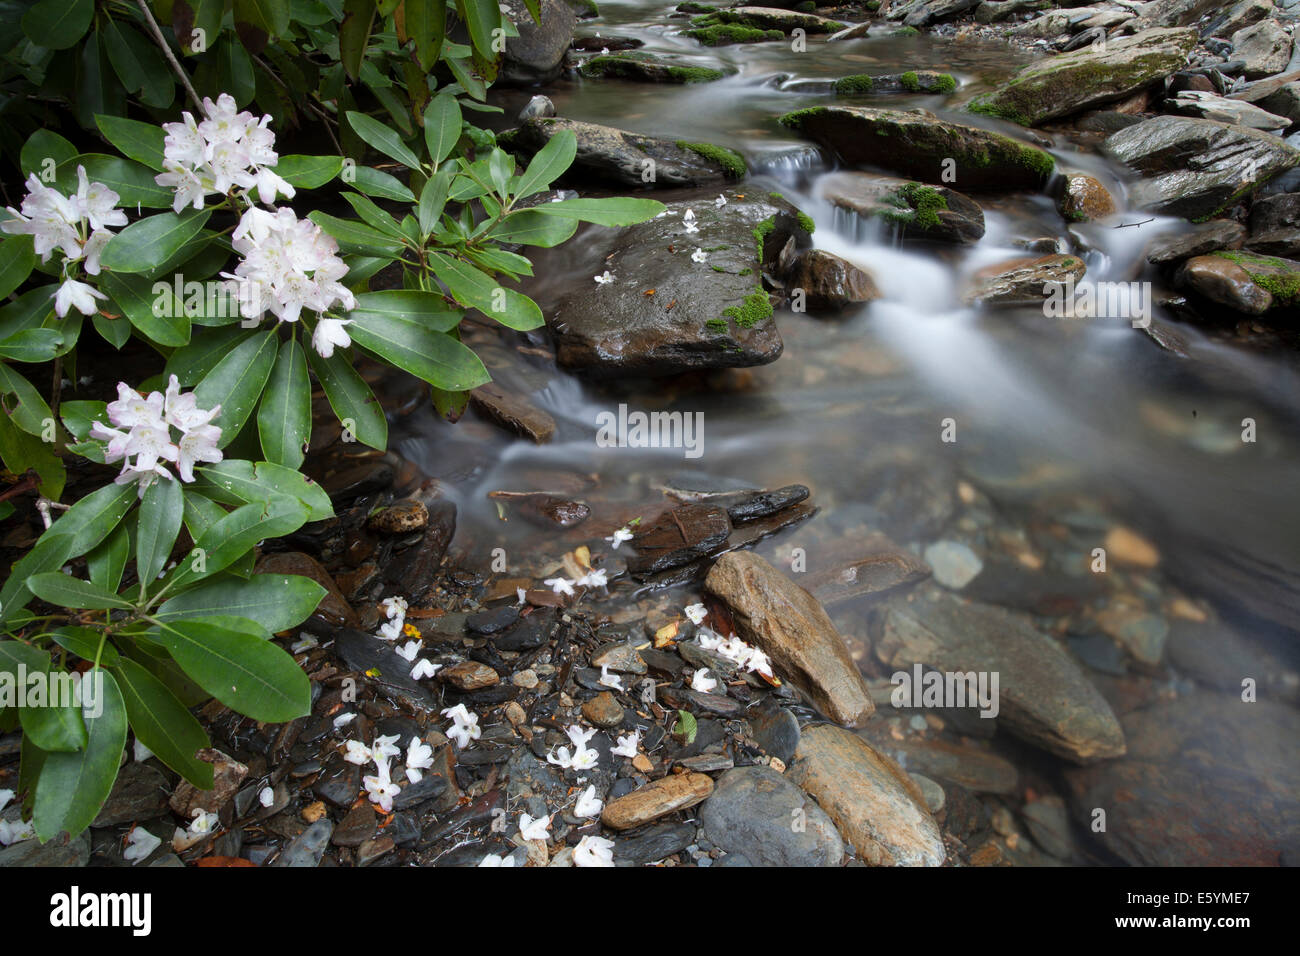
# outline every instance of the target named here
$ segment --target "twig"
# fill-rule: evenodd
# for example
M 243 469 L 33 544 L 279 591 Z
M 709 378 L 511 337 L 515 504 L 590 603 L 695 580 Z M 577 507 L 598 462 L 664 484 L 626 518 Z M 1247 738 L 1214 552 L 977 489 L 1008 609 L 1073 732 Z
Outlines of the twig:
M 1154 217 L 1144 220 L 1132 223 L 1127 223 L 1119 224 L 1113 227 L 1115 229 L 1142 225 L 1154 221 Z
M 30 473 L 21 480 L 2 493 L 0 493 L 0 502 L 27 492 L 36 490 L 37 486 L 37 480 Z
M 161 49 L 184 88 L 195 107 L 201 112 L 203 108 L 201 100 L 193 87 L 187 74 L 173 53 L 145 0 L 136 0 L 138 6 L 141 11 L 154 39 Z

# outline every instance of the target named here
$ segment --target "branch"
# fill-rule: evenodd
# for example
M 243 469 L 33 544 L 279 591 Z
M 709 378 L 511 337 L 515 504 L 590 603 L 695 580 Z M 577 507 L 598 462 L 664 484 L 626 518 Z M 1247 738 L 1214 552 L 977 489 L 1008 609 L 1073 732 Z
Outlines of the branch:
M 138 6 L 142 13 L 154 39 L 163 52 L 195 107 L 202 113 L 202 103 L 185 71 L 173 53 L 145 0 L 136 0 Z

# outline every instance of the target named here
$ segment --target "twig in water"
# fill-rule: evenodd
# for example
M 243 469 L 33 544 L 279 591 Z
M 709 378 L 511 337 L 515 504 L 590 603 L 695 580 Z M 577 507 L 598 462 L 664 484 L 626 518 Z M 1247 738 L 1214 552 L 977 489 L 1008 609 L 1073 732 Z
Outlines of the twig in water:
M 1133 226 L 1137 226 L 1154 221 L 1154 217 L 1144 220 L 1132 223 L 1124 223 L 1111 227 L 1116 229 L 1129 227 Z

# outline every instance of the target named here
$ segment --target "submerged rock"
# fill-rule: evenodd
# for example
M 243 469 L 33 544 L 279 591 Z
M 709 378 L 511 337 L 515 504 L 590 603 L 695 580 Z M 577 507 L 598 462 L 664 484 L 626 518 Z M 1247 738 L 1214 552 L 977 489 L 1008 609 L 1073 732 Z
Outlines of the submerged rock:
M 838 256 L 820 249 L 809 249 L 800 254 L 785 278 L 789 290 L 803 290 L 807 307 L 814 311 L 839 311 L 851 305 L 873 301 L 882 295 L 871 275 Z
M 530 85 L 555 79 L 563 69 L 565 54 L 572 42 L 576 19 L 570 7 L 562 0 L 540 0 L 540 20 L 536 22 L 520 0 L 504 0 L 506 15 L 516 26 L 519 35 L 507 38 L 498 83 L 504 85 Z
M 1244 127 L 1195 118 L 1159 116 L 1120 131 L 1107 138 L 1102 145 L 1103 152 L 1146 177 L 1133 185 L 1131 195 L 1135 204 L 1154 211 L 1196 219 L 1206 219 L 1233 205 L 1236 201 L 1280 173 L 1300 163 L 1300 152 L 1272 135 Z
M 877 866 L 942 866 L 946 853 L 940 831 L 929 811 L 920 788 L 897 764 L 854 733 L 827 724 L 805 729 L 788 776 L 819 803 L 866 864 Z
M 998 190 L 1037 189 L 1046 183 L 1055 163 L 1048 153 L 1001 134 L 944 120 L 922 110 L 904 111 L 845 106 L 821 106 L 782 115 L 780 123 L 798 131 L 834 152 L 841 161 L 851 166 L 869 165 L 888 169 L 903 176 L 938 186 L 949 185 L 953 171 L 957 176 L 953 185 L 972 190 Z
M 817 600 L 762 558 L 749 552 L 730 552 L 719 559 L 705 579 L 704 588 L 731 608 L 738 635 L 770 655 L 776 674 L 786 676 L 829 718 L 847 726 L 860 726 L 875 710 L 870 695 L 839 633 Z
M 1124 754 L 1125 738 L 1108 703 L 1061 648 L 1033 625 L 1032 618 L 985 605 L 966 602 L 932 588 L 920 588 L 906 600 L 891 598 L 879 611 L 872 627 L 873 652 L 885 666 L 900 669 L 920 664 L 945 673 L 999 674 L 999 724 L 1015 734 L 1062 757 L 1082 764 Z
M 744 198 L 728 189 L 725 206 L 716 206 L 714 192 L 695 200 L 672 203 L 662 217 L 614 232 L 604 261 L 613 281 L 602 283 L 588 280 L 562 299 L 548 318 L 561 366 L 601 376 L 630 375 L 669 375 L 697 369 L 763 365 L 779 358 L 783 345 L 773 317 L 773 306 L 760 281 L 765 262 L 775 263 L 776 252 L 793 236 L 797 245 L 809 245 L 809 221 L 781 198 L 749 192 Z M 703 261 L 692 259 L 698 249 Z
M 903 238 L 955 243 L 975 242 L 983 236 L 985 227 L 982 208 L 970 198 L 945 186 L 930 186 L 906 180 L 860 172 L 836 172 L 821 178 L 818 185 L 820 195 L 833 205 L 869 220 L 880 220 L 898 229 Z
M 1032 126 L 1127 96 L 1166 77 L 1183 67 L 1197 40 L 1196 30 L 1156 28 L 1106 43 L 1101 49 L 1089 47 L 1047 59 L 1024 68 L 995 91 L 976 98 L 966 107 L 971 111 L 999 117 L 1027 126 Z
M 795 785 L 769 766 L 755 766 L 729 770 L 718 778 L 713 794 L 700 810 L 700 821 L 711 842 L 729 853 L 741 853 L 756 866 L 837 866 L 843 857 L 843 842 L 834 824 L 824 811 Z M 798 827 L 790 825 L 797 819 L 803 824 Z
M 621 53 L 617 54 L 602 54 L 586 60 L 578 70 L 582 75 L 589 78 L 613 78 L 651 83 L 672 84 L 688 84 L 710 82 L 722 79 L 735 71 L 694 65 L 647 53 Z

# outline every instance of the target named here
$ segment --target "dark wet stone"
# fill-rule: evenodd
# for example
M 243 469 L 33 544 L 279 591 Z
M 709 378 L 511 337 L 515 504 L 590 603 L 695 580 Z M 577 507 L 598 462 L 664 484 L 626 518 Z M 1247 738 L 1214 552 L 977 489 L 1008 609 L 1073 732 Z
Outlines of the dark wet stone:
M 915 239 L 951 243 L 971 243 L 979 240 L 986 231 L 983 212 L 979 204 L 964 194 L 945 186 L 925 186 L 913 181 L 864 172 L 845 171 L 834 173 L 819 180 L 819 194 L 836 207 L 863 219 L 881 221 L 898 230 L 904 239 Z
M 1216 219 L 1189 226 L 1182 224 L 1180 233 L 1169 236 L 1161 236 L 1153 241 L 1147 251 L 1147 261 L 1154 264 L 1175 264 L 1184 260 L 1223 249 L 1237 249 L 1241 247 L 1246 235 L 1246 228 L 1233 220 Z
M 744 712 L 744 705 L 738 701 L 725 695 L 713 693 L 704 693 L 688 688 L 661 688 L 659 692 L 660 699 L 669 706 L 697 713 L 707 713 L 729 718 L 740 717 Z
M 745 521 L 768 516 L 806 499 L 811 494 L 807 486 L 795 484 L 772 490 L 757 491 L 740 494 L 734 501 L 730 499 L 714 502 L 725 506 L 729 517 L 734 522 Z
M 1018 562 L 990 556 L 984 561 L 982 570 L 962 589 L 965 596 L 985 603 L 1021 609 L 1045 616 L 1058 616 L 1076 612 L 1085 604 L 1105 593 L 1104 576 L 1095 574 L 1070 575 L 1048 568 L 1033 570 Z
M 800 576 L 799 583 L 827 608 L 859 597 L 914 583 L 930 575 L 931 569 L 924 561 L 895 544 L 885 535 L 874 533 L 841 549 L 844 554 L 811 569 L 807 576 Z
M 492 643 L 499 651 L 518 651 L 534 649 L 542 646 L 548 642 L 556 617 L 554 609 L 538 609 L 527 615 L 523 616 L 510 628 L 493 636 Z
M 372 804 L 368 800 L 358 804 L 344 816 L 332 833 L 331 841 L 335 846 L 356 847 L 373 837 L 378 829 L 378 819 Z
M 538 526 L 546 528 L 567 528 L 575 526 L 588 518 L 591 512 L 589 506 L 581 502 L 544 494 L 535 494 L 509 500 L 523 518 Z
M 200 808 L 208 812 L 217 812 L 234 798 L 242 782 L 248 773 L 248 766 L 213 748 L 204 748 L 195 753 L 196 758 L 213 765 L 214 787 L 209 790 L 200 790 L 185 779 L 178 783 L 169 800 L 170 807 L 178 816 L 187 821 L 193 818 L 193 811 Z
M 271 866 L 278 867 L 315 867 L 320 865 L 321 859 L 329 844 L 333 829 L 333 824 L 328 817 L 322 817 L 293 839 L 289 843 Z
M 695 841 L 696 827 L 690 824 L 676 824 L 666 823 L 649 827 L 633 837 L 617 839 L 613 853 L 616 860 L 642 865 L 657 861 L 682 851 Z
M 524 748 L 520 748 L 512 754 L 503 771 L 509 799 L 513 802 L 528 794 L 540 795 L 549 802 L 564 792 L 565 786 L 564 780 L 554 768 Z
M 646 673 L 647 665 L 631 641 L 619 641 L 601 646 L 592 654 L 590 661 L 593 668 L 607 667 L 611 671 L 641 675 Z
M 734 759 L 726 754 L 720 753 L 710 753 L 682 759 L 676 762 L 676 767 L 690 772 L 713 773 L 732 769 L 735 765 Z
M 402 790 L 392 801 L 394 812 L 417 807 L 442 795 L 448 788 L 448 779 L 431 769 L 423 771 L 421 779 L 414 783 L 404 780 L 400 781 Z
M 752 709 L 747 716 L 751 729 L 751 736 L 767 754 L 777 758 L 789 766 L 793 758 L 800 738 L 800 729 L 798 721 L 794 714 L 785 708 L 773 705 L 765 705 Z
M 645 648 L 638 652 L 645 662 L 650 670 L 666 675 L 674 679 L 679 675 L 684 665 L 682 659 L 674 654 L 652 648 Z
M 520 610 L 518 606 L 512 605 L 505 605 L 492 608 L 470 615 L 466 621 L 466 628 L 475 634 L 488 635 L 496 634 L 512 626 L 519 620 Z
M 442 820 L 434 823 L 424 831 L 421 840 L 422 845 L 431 845 L 447 836 L 463 829 L 488 823 L 493 819 L 494 811 L 503 808 L 503 792 L 499 789 L 494 789 L 456 810 Z
M 555 420 L 549 414 L 533 405 L 524 397 L 507 391 L 492 382 L 472 389 L 470 395 L 471 403 L 480 413 L 503 428 L 529 439 L 538 444 L 549 442 L 553 436 L 556 428 Z
M 412 702 L 427 710 L 437 709 L 437 697 L 427 688 L 409 677 L 411 664 L 396 653 L 392 645 L 373 635 L 347 628 L 341 628 L 334 631 L 335 649 L 347 667 L 387 690 Z
M 316 797 L 336 807 L 348 809 L 356 799 L 361 789 L 362 768 L 335 755 L 328 759 L 321 774 L 312 786 L 312 791 Z
M 152 819 L 168 812 L 168 797 L 171 787 L 163 773 L 149 764 L 131 761 L 121 768 L 108 799 L 93 822 L 93 827 L 103 827 Z
M 332 471 L 320 479 L 320 484 L 332 500 L 337 503 L 347 501 L 388 488 L 394 480 L 396 469 L 386 458 L 375 458 L 352 464 L 345 464 L 342 468 Z
M 391 837 L 397 847 L 409 847 L 418 842 L 420 835 L 419 825 L 413 813 L 402 812 L 394 814 L 385 830 L 386 834 Z
M 406 594 L 412 603 L 417 603 L 427 594 L 435 579 L 443 557 L 454 535 L 456 526 L 456 507 L 451 501 L 438 501 L 429 508 L 429 523 L 419 543 L 399 552 L 385 570 L 385 580 Z
M 713 794 L 700 810 L 699 819 L 710 841 L 729 853 L 738 852 L 761 866 L 837 866 L 843 857 L 844 846 L 838 830 L 823 810 L 796 786 L 770 767 L 755 766 L 730 770 L 718 778 Z M 794 818 L 801 818 L 804 825 L 798 828 L 791 825 Z
M 78 837 L 66 843 L 57 837 L 43 845 L 35 838 L 21 841 L 0 849 L 0 867 L 58 867 L 62 868 L 87 866 L 91 852 L 90 831 L 84 831 Z
M 731 525 L 725 510 L 717 506 L 698 504 L 691 504 L 676 507 L 637 534 L 631 542 L 638 552 L 637 557 L 628 561 L 629 574 L 642 576 L 687 564 L 706 555 L 724 543 L 731 532 Z

